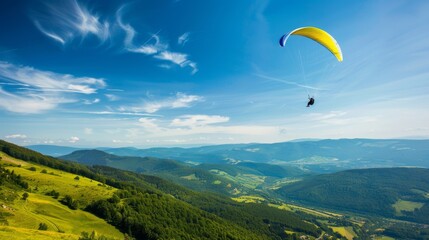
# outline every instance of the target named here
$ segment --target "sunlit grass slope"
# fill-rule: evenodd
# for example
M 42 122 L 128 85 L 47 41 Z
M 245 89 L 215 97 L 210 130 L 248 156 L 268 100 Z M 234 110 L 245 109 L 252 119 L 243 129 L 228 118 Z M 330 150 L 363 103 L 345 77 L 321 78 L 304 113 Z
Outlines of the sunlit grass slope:
M 357 237 L 356 233 L 354 232 L 352 227 L 331 227 L 333 230 L 334 231 L 340 234 L 349 240 L 353 240 L 356 236 Z
M 56 240 L 60 239 L 69 240 L 74 240 L 79 238 L 80 237 L 74 234 L 62 233 L 50 231 L 43 231 L 39 230 L 22 228 L 7 226 L 0 226 L 0 239 L 17 240 Z
M 79 235 L 84 231 L 89 232 L 95 231 L 100 234 L 109 237 L 119 239 L 123 239 L 123 234 L 103 220 L 87 212 L 80 210 L 72 210 L 58 201 L 67 195 L 78 201 L 80 207 L 84 207 L 92 201 L 109 198 L 116 189 L 107 186 L 99 182 L 72 174 L 19 160 L 0 152 L 1 159 L 0 163 L 8 169 L 22 176 L 25 181 L 29 183 L 28 197 L 25 201 L 21 197 L 25 191 L 16 191 L 4 187 L 0 191 L 13 191 L 19 197 L 12 201 L 5 199 L 0 199 L 0 203 L 5 207 L 0 208 L 0 213 L 7 213 L 7 226 L 0 228 L 0 239 L 4 239 L 4 236 L 9 236 L 13 235 L 17 239 L 78 239 Z M 59 193 L 58 199 L 46 195 L 46 193 L 53 190 Z M 38 231 L 40 222 L 47 225 L 47 231 Z

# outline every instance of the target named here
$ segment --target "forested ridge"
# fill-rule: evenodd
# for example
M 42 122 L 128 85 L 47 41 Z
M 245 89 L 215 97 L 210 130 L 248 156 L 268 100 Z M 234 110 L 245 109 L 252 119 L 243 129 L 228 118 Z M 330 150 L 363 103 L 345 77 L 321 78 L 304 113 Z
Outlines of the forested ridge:
M 166 159 L 151 157 L 115 156 L 102 151 L 92 149 L 94 150 L 79 150 L 67 155 L 61 156 L 58 158 L 76 162 L 90 166 L 98 165 L 105 166 L 146 174 L 154 175 L 174 182 L 191 189 L 198 191 L 210 191 L 228 195 L 234 188 L 238 188 L 249 193 L 250 190 L 230 180 L 212 173 L 207 169 L 202 169 L 197 166 L 188 164 L 170 159 Z M 192 176 L 196 181 L 189 181 L 185 176 Z M 224 184 L 211 184 L 216 181 Z M 227 184 L 229 187 L 225 187 Z
M 300 201 L 311 205 L 362 213 L 371 214 L 420 222 L 429 224 L 429 198 L 426 196 L 429 191 L 429 169 L 421 168 L 380 168 L 378 169 L 360 169 L 344 171 L 336 173 L 319 175 L 307 178 L 302 181 L 286 185 L 277 191 L 286 198 Z M 424 204 L 422 207 L 413 211 L 403 211 L 400 216 L 395 211 L 394 204 L 399 200 L 414 202 Z

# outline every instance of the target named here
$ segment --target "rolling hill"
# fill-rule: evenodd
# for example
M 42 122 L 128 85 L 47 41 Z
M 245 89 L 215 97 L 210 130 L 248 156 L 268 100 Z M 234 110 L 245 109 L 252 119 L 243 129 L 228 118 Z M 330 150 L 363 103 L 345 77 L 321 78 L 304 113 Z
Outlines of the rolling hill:
M 310 177 L 298 182 L 291 183 L 277 190 L 277 191 L 287 199 L 325 208 L 369 214 L 424 223 L 429 224 L 429 169 L 419 168 L 381 168 L 379 169 L 369 169 L 349 170 L 336 173 L 319 175 Z
M 308 173 L 296 167 L 290 166 L 285 167 L 263 163 L 242 162 L 233 165 L 229 164 L 205 164 L 193 165 L 174 160 L 151 157 L 129 157 L 112 155 L 99 150 L 79 150 L 59 158 L 69 160 L 88 165 L 101 165 L 147 174 L 158 176 L 172 181 L 195 190 L 204 191 L 210 191 L 229 195 L 240 193 L 249 194 L 256 188 L 270 183 L 279 178 L 303 176 Z
M 236 189 L 240 189 L 240 192 L 248 192 L 251 190 L 231 180 L 218 175 L 216 175 L 207 170 L 198 168 L 189 164 L 173 160 L 156 158 L 154 157 L 129 157 L 112 155 L 99 150 L 79 150 L 59 158 L 72 161 L 87 165 L 98 165 L 107 166 L 130 171 L 158 176 L 172 181 L 195 190 L 204 191 L 210 191 L 229 195 Z

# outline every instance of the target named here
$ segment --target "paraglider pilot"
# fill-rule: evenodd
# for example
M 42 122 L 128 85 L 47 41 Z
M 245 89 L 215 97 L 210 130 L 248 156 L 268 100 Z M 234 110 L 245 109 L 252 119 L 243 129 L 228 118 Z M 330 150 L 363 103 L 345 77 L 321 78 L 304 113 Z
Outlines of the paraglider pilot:
M 314 100 L 315 101 L 313 97 L 309 97 L 309 102 L 308 100 L 307 107 L 308 107 L 314 104 Z

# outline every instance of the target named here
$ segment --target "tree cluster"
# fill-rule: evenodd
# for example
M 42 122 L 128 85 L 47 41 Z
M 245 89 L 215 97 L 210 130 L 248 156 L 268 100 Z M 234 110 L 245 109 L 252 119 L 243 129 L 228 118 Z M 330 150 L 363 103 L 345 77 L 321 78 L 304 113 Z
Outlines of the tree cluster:
M 77 210 L 79 206 L 78 201 L 73 199 L 70 195 L 65 195 L 63 199 L 60 200 L 61 203 L 67 206 L 71 209 L 73 210 Z
M 21 175 L 15 174 L 15 172 L 13 170 L 11 171 L 7 169 L 2 166 L 0 166 L 0 185 L 6 184 L 7 183 L 24 189 L 28 189 L 28 183 L 22 179 Z
M 56 199 L 58 199 L 60 194 L 60 193 L 54 190 L 52 190 L 46 193 L 47 196 L 51 196 Z

